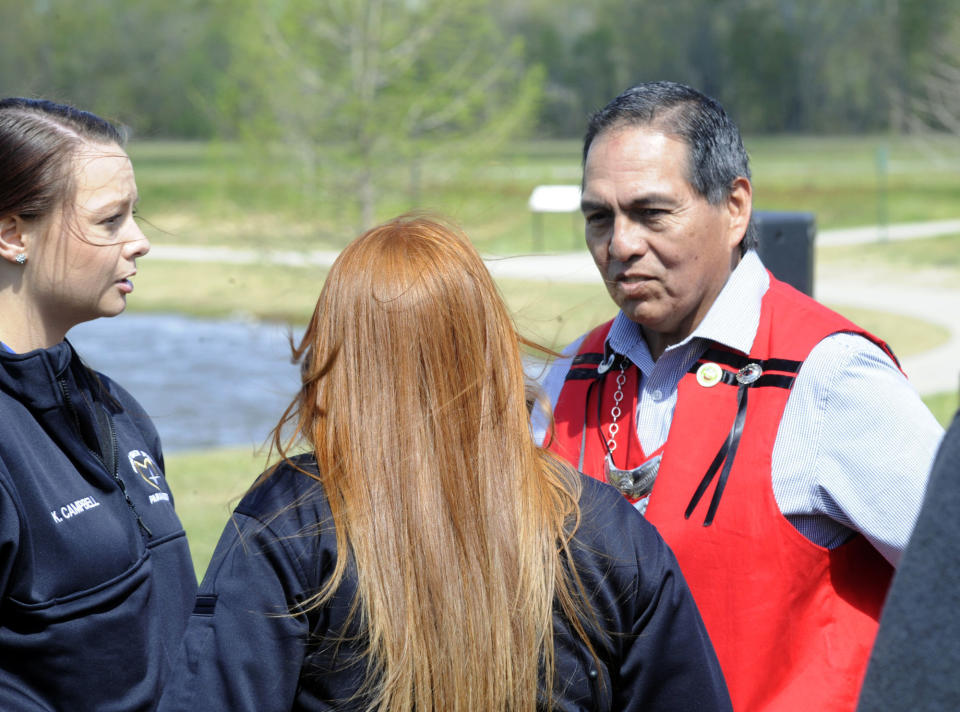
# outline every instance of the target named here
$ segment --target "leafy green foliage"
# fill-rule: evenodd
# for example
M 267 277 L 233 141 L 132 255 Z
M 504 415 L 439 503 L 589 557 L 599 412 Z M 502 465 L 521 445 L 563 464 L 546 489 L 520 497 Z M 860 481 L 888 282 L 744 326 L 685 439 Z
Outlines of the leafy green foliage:
M 461 150 L 467 136 L 472 150 L 484 151 L 497 136 L 516 135 L 533 113 L 538 135 L 580 136 L 587 116 L 632 83 L 653 78 L 687 82 L 718 98 L 747 132 L 959 131 L 960 107 L 954 97 L 960 63 L 960 5 L 952 0 L 674 0 L 668 3 L 649 0 L 369 0 L 111 0 L 0 0 L 0 93 L 40 95 L 73 102 L 130 124 L 137 135 L 218 138 L 254 137 L 250 145 L 270 156 L 264 143 L 281 142 L 304 151 L 298 163 L 289 164 L 306 204 L 333 183 L 350 184 L 364 205 L 392 189 L 365 182 L 364 172 L 416 160 L 425 153 Z M 364 185 L 374 185 L 373 197 L 361 195 Z
M 165 0 L 161 2 L 121 2 L 117 0 L 0 0 L 0 95 L 38 96 L 74 104 L 130 126 L 135 136 L 208 136 L 213 128 L 203 102 L 211 88 L 209 68 L 221 45 L 216 24 L 210 21 L 208 5 L 201 0 Z
M 502 33 L 480 0 L 333 0 L 321 4 L 307 0 L 232 0 L 222 6 L 232 42 L 230 64 L 219 80 L 218 108 L 226 130 L 241 138 L 248 152 L 258 157 L 265 178 L 295 171 L 307 213 L 324 205 L 337 222 L 368 227 L 374 222 L 379 195 L 406 183 L 410 192 L 419 193 L 418 165 L 436 155 L 465 159 L 494 150 L 526 128 L 539 94 L 540 72 L 526 67 L 520 40 Z

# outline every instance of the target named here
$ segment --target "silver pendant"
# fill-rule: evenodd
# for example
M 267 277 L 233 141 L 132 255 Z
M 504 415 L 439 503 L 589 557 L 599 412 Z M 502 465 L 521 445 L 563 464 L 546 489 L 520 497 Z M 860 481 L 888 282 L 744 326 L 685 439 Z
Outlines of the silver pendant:
M 605 458 L 604 468 L 607 481 L 627 496 L 633 499 L 644 497 L 651 492 L 657 475 L 662 455 L 651 458 L 637 467 L 627 470 L 623 470 L 615 467 L 609 454 Z

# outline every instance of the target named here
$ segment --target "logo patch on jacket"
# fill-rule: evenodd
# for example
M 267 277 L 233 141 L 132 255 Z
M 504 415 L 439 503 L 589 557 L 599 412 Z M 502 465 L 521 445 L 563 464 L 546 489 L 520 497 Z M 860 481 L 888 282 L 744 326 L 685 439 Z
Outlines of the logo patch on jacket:
M 148 453 L 140 450 L 131 450 L 128 454 L 129 461 L 134 472 L 140 476 L 147 484 L 158 491 L 150 495 L 149 499 L 152 504 L 161 501 L 169 501 L 169 494 L 162 489 L 160 484 L 163 479 L 163 475 L 160 469 Z

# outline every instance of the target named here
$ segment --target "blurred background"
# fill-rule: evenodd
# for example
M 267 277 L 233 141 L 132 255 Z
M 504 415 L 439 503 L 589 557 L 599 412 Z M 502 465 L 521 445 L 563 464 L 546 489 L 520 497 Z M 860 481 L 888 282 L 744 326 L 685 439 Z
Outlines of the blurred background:
M 588 115 L 635 82 L 662 78 L 685 82 L 719 99 L 743 131 L 753 168 L 755 209 L 812 213 L 817 224 L 815 295 L 891 342 L 911 375 L 933 375 L 923 386 L 925 400 L 943 421 L 956 408 L 960 294 L 960 141 L 960 4 L 952 0 L 510 0 L 0 0 L 0 94 L 50 98 L 89 109 L 126 126 L 141 196 L 139 213 L 155 250 L 141 265 L 128 315 L 71 336 L 96 366 L 128 384 L 155 417 L 171 451 L 167 475 L 182 481 L 181 510 L 190 527 L 220 531 L 227 491 L 242 491 L 260 466 L 251 464 L 251 444 L 261 442 L 296 387 L 296 368 L 289 363 L 285 332 L 302 327 L 311 313 L 331 255 L 367 226 L 408 210 L 434 210 L 460 223 L 485 255 L 585 252 L 578 212 L 532 213 L 528 200 L 537 185 L 576 185 L 580 178 L 580 140 Z M 615 312 L 599 280 L 571 279 L 551 262 L 531 262 L 498 280 L 524 334 L 556 349 Z M 213 422 L 259 408 L 261 417 L 242 432 Z M 192 521 L 193 502 L 217 508 L 210 525 Z M 243 406 L 222 401 L 249 385 Z M 269 371 L 252 377 L 244 370 L 252 359 Z M 257 331 L 250 348 L 235 326 Z
M 754 162 L 758 208 L 815 211 L 820 228 L 955 217 L 960 99 L 960 5 L 953 0 L 598 0 L 588 3 L 573 0 L 189 0 L 1 0 L 0 89 L 6 95 L 41 96 L 77 104 L 127 125 L 143 195 L 142 214 L 164 232 L 161 241 L 261 246 L 266 233 L 275 247 L 340 247 L 359 230 L 412 207 L 441 210 L 463 223 L 481 249 L 502 254 L 533 249 L 527 199 L 536 184 L 579 182 L 579 141 L 588 115 L 634 82 L 662 78 L 685 82 L 717 98 L 741 126 Z M 545 230 L 547 249 L 572 249 L 570 220 L 559 218 Z

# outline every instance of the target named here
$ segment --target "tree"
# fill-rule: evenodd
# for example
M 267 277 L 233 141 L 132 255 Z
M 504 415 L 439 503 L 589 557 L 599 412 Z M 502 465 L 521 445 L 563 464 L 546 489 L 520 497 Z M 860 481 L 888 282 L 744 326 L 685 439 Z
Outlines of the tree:
M 539 71 L 525 67 L 520 40 L 502 35 L 491 20 L 490 3 L 472 0 L 247 0 L 243 6 L 232 0 L 222 7 L 231 24 L 231 60 L 219 86 L 219 107 L 227 125 L 253 149 L 265 155 L 278 145 L 297 157 L 304 192 L 314 200 L 321 183 L 339 207 L 355 202 L 361 229 L 374 223 L 378 184 L 399 165 L 409 166 L 427 154 L 462 155 L 490 149 L 526 126 L 535 109 L 540 86 Z
M 890 75 L 894 78 L 891 88 L 891 128 L 897 131 L 913 133 L 923 137 L 932 133 L 960 134 L 960 99 L 956 90 L 960 79 L 960 51 L 957 44 L 960 39 L 960 13 L 953 2 L 946 0 L 887 0 L 888 17 L 895 48 Z
M 199 98 L 209 94 L 208 68 L 215 45 L 202 0 L 172 0 L 132 3 L 121 0 L 86 0 L 80 3 L 67 0 L 0 0 L 0 87 L 3 95 L 38 96 L 75 104 L 131 126 L 137 135 L 190 137 L 209 136 L 212 127 Z

